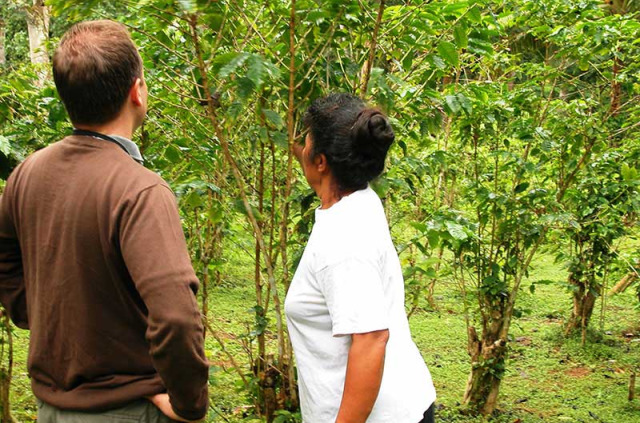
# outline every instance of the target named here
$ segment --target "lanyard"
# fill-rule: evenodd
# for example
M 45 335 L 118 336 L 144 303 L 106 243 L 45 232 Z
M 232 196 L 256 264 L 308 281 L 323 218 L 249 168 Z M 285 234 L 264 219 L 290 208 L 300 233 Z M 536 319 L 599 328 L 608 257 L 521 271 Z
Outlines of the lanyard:
M 117 144 L 121 148 L 131 157 L 137 162 L 141 163 L 141 161 L 132 156 L 131 152 L 118 140 L 108 135 L 93 131 L 81 129 L 73 129 L 73 135 L 82 136 L 88 136 L 100 139 L 111 142 Z

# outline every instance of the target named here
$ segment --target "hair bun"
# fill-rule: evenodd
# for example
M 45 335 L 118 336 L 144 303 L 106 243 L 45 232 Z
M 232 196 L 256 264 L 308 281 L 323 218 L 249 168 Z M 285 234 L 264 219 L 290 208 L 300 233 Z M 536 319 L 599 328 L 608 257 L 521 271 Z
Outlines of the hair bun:
M 380 154 L 386 155 L 387 150 L 394 141 L 395 135 L 392 128 L 385 115 L 380 110 L 367 108 L 361 111 L 358 116 L 352 128 L 352 137 L 354 142 L 354 146 L 358 152 L 371 156 L 376 156 Z

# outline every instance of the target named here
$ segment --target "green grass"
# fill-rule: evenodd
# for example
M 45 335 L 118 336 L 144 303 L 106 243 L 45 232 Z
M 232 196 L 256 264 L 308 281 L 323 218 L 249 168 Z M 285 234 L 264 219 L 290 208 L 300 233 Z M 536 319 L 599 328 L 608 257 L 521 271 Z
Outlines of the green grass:
M 538 285 L 534 294 L 529 292 L 529 284 L 525 283 L 517 304 L 524 314 L 512 324 L 507 370 L 501 388 L 498 410 L 489 421 L 504 423 L 562 422 L 592 422 L 623 423 L 640 422 L 640 400 L 627 401 L 627 390 L 630 368 L 640 366 L 640 313 L 632 290 L 608 299 L 602 329 L 600 325 L 600 302 L 594 315 L 587 345 L 583 349 L 578 338 L 564 338 L 562 328 L 571 306 L 570 296 L 561 283 Z M 458 287 L 444 279 L 437 284 L 435 295 L 438 306 L 437 311 L 427 311 L 426 300 L 410 320 L 414 338 L 432 374 L 438 396 L 437 420 L 443 422 L 482 422 L 482 418 L 473 418 L 462 414 L 460 405 L 469 369 L 469 358 L 466 352 L 466 332 Z M 227 350 L 242 367 L 245 374 L 249 373 L 249 354 L 255 354 L 255 347 L 246 335 L 251 330 L 254 317 L 249 310 L 254 304 L 253 281 L 239 269 L 253 269 L 244 257 L 235 257 L 221 285 L 211 290 L 211 322 Z M 212 365 L 210 394 L 212 407 L 207 421 L 214 422 L 256 421 L 252 416 L 252 402 L 229 358 L 215 339 L 209 335 L 205 346 Z M 16 350 L 12 397 L 13 413 L 18 422 L 35 421 L 36 409 L 26 373 L 26 352 L 28 344 L 28 332 L 15 330 Z M 540 254 L 531 273 L 529 281 L 544 279 L 566 281 L 566 270 L 549 256 Z M 270 348 L 274 347 L 274 320 L 272 314 L 268 333 Z
M 640 422 L 640 401 L 627 401 L 629 374 L 631 367 L 640 365 L 640 326 L 636 309 L 637 299 L 629 292 L 607 299 L 603 331 L 599 329 L 600 304 L 592 322 L 593 331 L 585 347 L 581 347 L 579 339 L 563 337 L 563 320 L 568 315 L 571 303 L 569 295 L 560 284 L 539 285 L 534 295 L 525 286 L 519 298 L 518 306 L 526 311 L 522 317 L 515 320 L 510 332 L 511 338 L 507 371 L 501 387 L 498 410 L 492 422 Z M 455 287 L 441 283 L 436 290 L 436 297 L 440 299 L 438 312 L 417 314 L 411 321 L 414 337 L 432 373 L 438 394 L 439 420 L 455 422 L 482 421 L 461 415 L 459 408 L 469 368 L 465 329 Z M 548 256 L 540 256 L 529 280 L 546 279 L 566 281 L 566 272 Z

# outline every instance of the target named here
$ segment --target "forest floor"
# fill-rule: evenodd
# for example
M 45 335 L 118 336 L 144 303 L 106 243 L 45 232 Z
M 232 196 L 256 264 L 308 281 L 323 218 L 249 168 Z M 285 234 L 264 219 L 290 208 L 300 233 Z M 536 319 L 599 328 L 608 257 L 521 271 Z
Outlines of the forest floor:
M 566 270 L 549 256 L 540 255 L 531 272 L 530 280 L 552 280 L 558 283 L 538 286 L 533 295 L 525 283 L 517 304 L 524 314 L 512 324 L 509 358 L 496 413 L 489 421 L 500 423 L 565 422 L 598 423 L 625 423 L 640 422 L 640 397 L 631 402 L 627 400 L 630 369 L 640 369 L 640 311 L 633 290 L 607 299 L 603 321 L 599 302 L 592 321 L 593 330 L 589 335 L 586 346 L 582 347 L 578 338 L 565 338 L 562 329 L 571 305 L 569 294 L 562 284 L 566 279 Z M 462 415 L 460 405 L 469 369 L 469 358 L 466 351 L 466 333 L 459 291 L 453 284 L 443 280 L 436 287 L 437 310 L 419 309 L 410 319 L 413 336 L 432 374 L 438 396 L 436 418 L 438 422 L 479 422 L 484 420 Z M 252 328 L 254 315 L 250 309 L 254 296 L 245 276 L 242 286 L 237 282 L 244 279 L 241 275 L 227 274 L 222 286 L 211 289 L 211 322 L 226 349 L 245 370 L 249 368 L 251 349 L 248 335 Z M 212 363 L 210 392 L 212 405 L 207 422 L 259 422 L 251 417 L 252 402 L 230 360 L 213 337 L 207 336 L 207 352 Z M 31 422 L 36 420 L 37 406 L 31 393 L 26 370 L 28 332 L 16 329 L 14 333 L 16 348 L 12 398 L 13 414 L 17 422 Z

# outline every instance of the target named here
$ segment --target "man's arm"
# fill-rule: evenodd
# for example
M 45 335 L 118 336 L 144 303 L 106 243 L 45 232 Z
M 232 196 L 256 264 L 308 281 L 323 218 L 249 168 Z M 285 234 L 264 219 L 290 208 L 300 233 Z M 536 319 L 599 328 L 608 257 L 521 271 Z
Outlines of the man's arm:
M 0 197 L 0 301 L 7 311 L 16 326 L 24 329 L 28 329 L 28 322 L 26 300 L 26 296 L 23 273 L 22 255 L 15 228 L 10 212 L 10 197 L 7 193 Z
M 120 222 L 120 240 L 122 253 L 129 272 L 138 291 L 148 310 L 148 327 L 146 336 L 149 343 L 152 360 L 166 388 L 173 411 L 184 420 L 198 420 L 206 415 L 208 404 L 207 386 L 208 376 L 208 366 L 204 352 L 204 333 L 200 313 L 195 296 L 199 284 L 190 261 L 174 195 L 165 185 L 157 184 L 144 190 L 128 204 Z
M 372 332 L 352 335 L 352 344 L 349 351 L 345 383 L 342 400 L 336 421 L 336 423 L 365 423 L 372 410 L 378 395 L 383 375 L 386 346 L 389 336 L 389 330 L 381 330 Z

